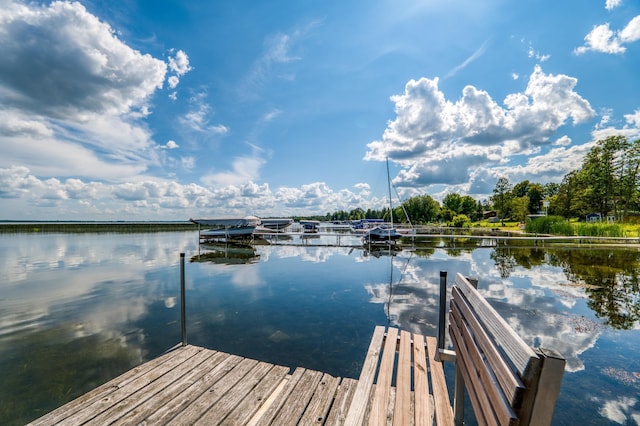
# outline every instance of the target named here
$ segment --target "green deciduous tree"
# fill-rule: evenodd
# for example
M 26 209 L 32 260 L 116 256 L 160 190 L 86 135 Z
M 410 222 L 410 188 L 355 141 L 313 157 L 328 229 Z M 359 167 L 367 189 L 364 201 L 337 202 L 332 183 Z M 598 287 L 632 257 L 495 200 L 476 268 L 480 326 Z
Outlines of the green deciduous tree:
M 451 210 L 452 212 L 459 213 L 461 208 L 462 196 L 457 193 L 448 193 L 443 199 L 442 204 L 442 208 L 445 209 Z
M 440 211 L 440 204 L 429 195 L 418 196 L 413 197 L 402 203 L 413 224 L 424 224 L 435 221 L 439 217 Z
M 512 203 L 512 209 L 514 218 L 520 222 L 525 222 L 529 213 L 529 197 L 525 195 L 525 196 L 513 198 Z
M 504 224 L 504 218 L 509 215 L 510 203 L 512 196 L 512 187 L 507 177 L 500 177 L 497 182 L 494 188 L 493 193 L 494 195 L 490 198 L 499 215 L 501 219 L 503 226 Z

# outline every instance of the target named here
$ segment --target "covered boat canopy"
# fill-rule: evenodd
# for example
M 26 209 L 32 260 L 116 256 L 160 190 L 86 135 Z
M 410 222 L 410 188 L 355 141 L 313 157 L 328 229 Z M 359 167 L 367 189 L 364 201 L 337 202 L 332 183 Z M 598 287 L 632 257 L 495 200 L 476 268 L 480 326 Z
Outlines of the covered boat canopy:
M 261 223 L 263 227 L 271 229 L 283 229 L 291 225 L 295 221 L 291 218 L 262 218 Z
M 191 222 L 204 226 L 215 227 L 227 228 L 232 227 L 257 227 L 260 223 L 260 219 L 254 216 L 247 216 L 243 218 L 222 218 L 218 219 L 200 218 L 190 219 Z

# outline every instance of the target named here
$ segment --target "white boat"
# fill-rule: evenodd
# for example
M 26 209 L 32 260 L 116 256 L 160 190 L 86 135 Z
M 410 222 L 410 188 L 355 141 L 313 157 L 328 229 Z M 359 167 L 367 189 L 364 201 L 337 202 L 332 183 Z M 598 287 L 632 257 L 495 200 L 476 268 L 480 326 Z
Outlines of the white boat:
M 290 218 L 262 218 L 261 221 L 261 226 L 268 229 L 272 230 L 279 231 L 283 230 L 290 226 L 294 221 Z
M 369 230 L 363 235 L 363 239 L 367 242 L 395 242 L 403 236 L 393 227 L 387 227 L 386 225 L 382 225 L 375 228 Z
M 352 221 L 351 232 L 358 234 L 366 234 L 368 231 L 384 224 L 384 219 L 362 219 L 360 220 Z
M 315 220 L 300 220 L 300 224 L 303 228 L 303 232 L 306 233 L 317 233 L 319 228 L 320 222 Z
M 258 217 L 254 216 L 247 216 L 243 218 L 222 218 L 218 219 L 202 218 L 190 219 L 191 222 L 198 224 L 202 226 L 223 227 L 236 227 L 251 226 L 255 227 L 259 225 L 261 221 Z
M 386 162 L 387 170 L 388 185 L 389 197 L 390 226 L 383 224 L 368 230 L 363 234 L 363 241 L 368 244 L 375 243 L 381 243 L 385 242 L 390 244 L 394 243 L 403 236 L 393 227 L 393 211 L 391 199 L 391 183 L 389 171 L 388 157 Z M 372 224 L 376 222 L 368 222 Z
M 200 232 L 200 238 L 239 238 L 248 237 L 252 236 L 255 229 L 255 227 L 250 227 L 231 227 L 227 228 L 211 229 L 205 230 Z
M 232 218 L 210 219 L 206 218 L 190 219 L 191 222 L 196 223 L 201 226 L 211 227 L 209 229 L 199 231 L 200 238 L 205 240 L 216 239 L 229 239 L 248 238 L 252 236 L 256 228 L 260 223 L 260 219 L 254 216 L 247 216 L 243 218 Z

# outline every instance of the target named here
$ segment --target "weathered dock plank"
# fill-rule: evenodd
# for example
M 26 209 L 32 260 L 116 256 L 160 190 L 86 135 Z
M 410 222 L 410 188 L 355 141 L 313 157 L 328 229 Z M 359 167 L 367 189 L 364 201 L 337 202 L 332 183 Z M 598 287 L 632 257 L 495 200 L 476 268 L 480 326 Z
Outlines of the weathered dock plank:
M 426 337 L 429 364 L 429 368 L 435 372 L 432 376 L 432 383 L 435 408 L 436 423 L 439 424 L 446 425 L 453 424 L 453 412 L 449 398 L 447 387 L 444 377 L 443 367 L 441 363 L 436 360 L 437 346 L 437 340 L 433 337 Z
M 413 339 L 414 363 L 414 397 L 415 401 L 429 401 L 425 404 L 415 404 L 414 411 L 414 422 L 415 426 L 424 426 L 433 424 L 433 415 L 428 388 L 429 388 L 429 382 L 427 372 L 425 342 L 423 335 L 414 335 Z
M 243 401 L 243 400 L 267 374 L 274 366 L 264 362 L 259 362 L 239 381 L 231 388 L 198 419 L 199 423 L 205 424 L 213 426 L 217 425 L 228 416 L 235 407 Z
M 214 404 L 257 364 L 258 360 L 244 359 L 238 364 L 231 371 L 204 391 L 197 399 L 190 404 L 181 412 L 167 423 L 169 425 L 188 425 L 195 424 L 198 419 Z
M 343 378 L 339 385 L 331 408 L 325 424 L 331 426 L 339 426 L 344 425 L 348 410 L 353 398 L 358 380 L 353 379 Z
M 353 400 L 346 417 L 345 424 L 352 425 L 358 425 L 363 423 L 375 376 L 377 369 L 378 359 L 381 351 L 381 347 L 384 337 L 385 328 L 381 326 L 376 326 L 364 363 L 353 398 Z
M 307 406 L 312 397 L 315 390 L 322 377 L 322 373 L 317 371 L 305 370 L 301 378 L 294 388 L 281 409 L 276 416 L 272 423 L 275 425 L 286 425 L 297 424 L 298 420 L 302 417 Z
M 153 396 L 141 404 L 113 423 L 114 426 L 118 426 L 141 423 L 148 417 L 158 412 L 164 413 L 165 418 L 169 416 L 169 411 L 166 406 L 170 404 L 184 391 L 199 380 L 216 365 L 229 356 L 224 353 L 213 351 L 202 351 L 202 362 L 194 366 L 183 363 L 183 370 L 190 369 L 178 380 L 168 384 Z M 199 361 L 194 358 L 194 362 Z
M 203 376 L 192 384 L 185 390 L 178 394 L 163 405 L 154 413 L 150 415 L 145 419 L 145 423 L 149 425 L 160 423 L 162 421 L 167 421 L 175 417 L 184 409 L 191 404 L 191 402 L 201 395 L 215 383 L 229 372 L 243 359 L 239 356 L 224 354 L 226 356 L 216 364 L 212 364 L 209 371 Z
M 233 410 L 220 424 L 229 426 L 236 425 L 243 425 L 247 424 L 257 411 L 265 402 L 278 386 L 285 378 L 289 371 L 289 367 L 278 366 L 274 366 L 254 388 L 251 392 L 247 394 L 242 403 L 238 404 Z
M 312 425 L 314 424 L 323 425 L 326 419 L 332 402 L 335 396 L 338 386 L 340 382 L 340 378 L 337 378 L 325 373 L 322 377 L 316 388 L 312 398 L 304 414 L 300 420 L 300 424 L 307 425 Z
M 270 425 L 277 414 L 284 404 L 287 399 L 291 394 L 306 370 L 300 367 L 296 369 L 292 375 L 287 377 L 274 393 L 274 397 L 269 399 L 265 405 L 264 410 L 259 410 L 249 423 L 248 426 L 263 425 Z
M 398 361 L 396 385 L 396 394 L 393 418 L 393 425 L 401 426 L 405 425 L 407 426 L 411 424 L 411 357 L 411 334 L 403 329 L 400 334 L 400 339 Z
M 388 406 L 390 399 L 390 390 L 394 368 L 395 354 L 395 350 L 397 343 L 397 337 L 398 329 L 394 328 L 390 328 L 385 341 L 384 349 L 378 375 L 369 421 L 370 425 L 387 425 Z

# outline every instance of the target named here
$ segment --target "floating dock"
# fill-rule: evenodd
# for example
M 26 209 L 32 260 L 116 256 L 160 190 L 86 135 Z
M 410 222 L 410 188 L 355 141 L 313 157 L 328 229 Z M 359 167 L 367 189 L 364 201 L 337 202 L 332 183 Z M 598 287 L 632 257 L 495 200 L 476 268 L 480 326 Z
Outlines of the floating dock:
M 359 379 L 334 377 L 326 373 L 300 368 L 291 372 L 290 368 L 190 345 L 180 346 L 157 358 L 133 369 L 40 418 L 29 424 L 36 425 L 69 424 L 76 425 L 170 424 L 174 425 L 334 425 L 387 424 L 387 420 L 404 425 L 432 425 L 434 417 L 434 397 L 429 395 L 428 370 L 433 376 L 433 388 L 445 386 L 441 363 L 426 355 L 428 341 L 432 353 L 436 340 L 396 329 L 378 326 L 375 330 Z M 451 424 L 451 407 L 447 401 L 438 401 L 436 396 L 435 405 L 444 404 L 444 412 L 450 414 L 439 424 Z

